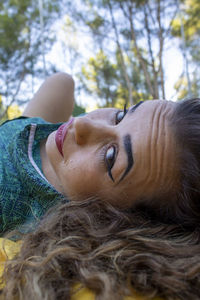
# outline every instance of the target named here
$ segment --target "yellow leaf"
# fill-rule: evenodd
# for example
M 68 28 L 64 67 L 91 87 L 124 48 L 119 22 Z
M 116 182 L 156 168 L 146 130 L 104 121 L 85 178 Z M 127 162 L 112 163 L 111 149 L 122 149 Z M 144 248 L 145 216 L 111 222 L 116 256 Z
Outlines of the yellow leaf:
M 7 113 L 8 117 L 9 120 L 15 118 L 20 117 L 22 113 L 18 105 L 14 104 L 16 105 L 13 105 L 9 106 Z

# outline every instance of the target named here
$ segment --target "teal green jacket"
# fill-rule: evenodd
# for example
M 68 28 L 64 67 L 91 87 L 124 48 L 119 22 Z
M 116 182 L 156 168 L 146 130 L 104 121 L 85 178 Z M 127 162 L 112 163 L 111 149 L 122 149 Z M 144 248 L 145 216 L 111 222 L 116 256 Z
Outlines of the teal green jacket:
M 25 231 L 31 225 L 32 227 L 34 223 L 43 216 L 46 211 L 59 200 L 63 198 L 63 196 L 55 190 L 53 186 L 49 183 L 42 172 L 40 154 L 40 141 L 46 138 L 50 133 L 58 128 L 61 124 L 54 124 L 48 123 L 39 118 L 22 118 L 24 117 L 9 121 L 8 121 L 0 126 L 0 233 L 1 235 L 8 230 L 19 228 Z

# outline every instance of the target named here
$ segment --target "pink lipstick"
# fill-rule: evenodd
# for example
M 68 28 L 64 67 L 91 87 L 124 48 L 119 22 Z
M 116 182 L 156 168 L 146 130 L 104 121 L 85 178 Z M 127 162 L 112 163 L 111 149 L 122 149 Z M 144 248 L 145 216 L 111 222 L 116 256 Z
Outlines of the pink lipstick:
M 55 136 L 55 139 L 57 147 L 62 156 L 63 156 L 63 152 L 62 150 L 64 142 L 65 137 L 66 137 L 69 126 L 73 123 L 74 119 L 75 118 L 71 118 L 69 121 L 61 125 L 58 129 Z

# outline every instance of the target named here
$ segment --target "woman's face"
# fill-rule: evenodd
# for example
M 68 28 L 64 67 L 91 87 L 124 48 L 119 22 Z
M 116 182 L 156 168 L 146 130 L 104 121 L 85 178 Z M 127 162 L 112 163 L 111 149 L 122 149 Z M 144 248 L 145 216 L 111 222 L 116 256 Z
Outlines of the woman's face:
M 166 193 L 168 189 L 173 188 L 177 180 L 177 174 L 176 169 L 177 161 L 175 153 L 176 147 L 174 137 L 168 123 L 168 119 L 174 108 L 175 103 L 161 100 L 145 101 L 131 108 L 125 113 L 114 108 L 99 109 L 88 114 L 82 117 L 74 118 L 54 132 L 49 136 L 46 145 L 47 154 L 54 170 L 62 187 L 62 192 L 70 197 L 68 198 L 83 199 L 94 196 L 100 197 L 112 203 L 121 207 L 128 207 L 133 205 L 137 199 L 143 198 L 147 196 L 152 197 L 160 193 Z

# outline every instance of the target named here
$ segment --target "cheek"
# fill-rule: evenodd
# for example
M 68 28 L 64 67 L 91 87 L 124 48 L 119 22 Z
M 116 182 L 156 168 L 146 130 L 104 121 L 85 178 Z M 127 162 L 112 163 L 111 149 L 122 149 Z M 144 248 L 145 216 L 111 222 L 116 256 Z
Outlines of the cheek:
M 58 174 L 60 181 L 62 185 L 63 189 L 67 196 L 71 197 L 75 197 L 79 201 L 80 197 L 84 198 L 88 197 L 95 196 L 101 188 L 101 180 L 99 180 L 99 173 L 95 170 L 94 166 L 90 165 L 87 160 L 72 158 L 65 164 L 62 164 L 59 169 Z
M 55 141 L 55 137 L 56 131 L 54 131 L 48 136 L 45 147 L 47 156 L 50 161 L 50 162 L 54 169 L 59 164 L 62 158 L 57 148 Z

